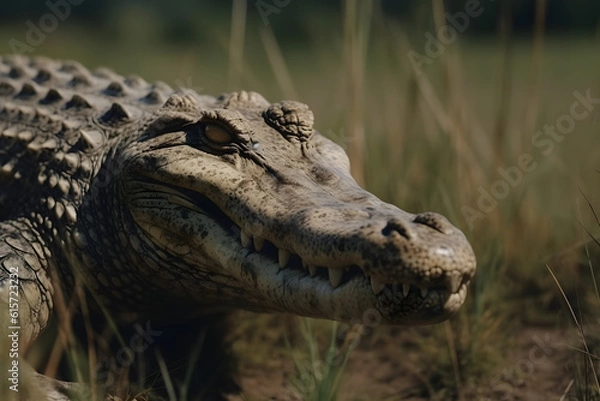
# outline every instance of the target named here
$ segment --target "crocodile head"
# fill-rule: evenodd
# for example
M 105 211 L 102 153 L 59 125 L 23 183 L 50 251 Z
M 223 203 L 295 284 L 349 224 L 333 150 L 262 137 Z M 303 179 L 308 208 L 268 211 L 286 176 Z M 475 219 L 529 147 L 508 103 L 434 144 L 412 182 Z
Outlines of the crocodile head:
M 211 103 L 203 102 L 196 94 L 174 94 L 154 116 L 142 135 L 123 149 L 123 173 L 119 182 L 119 193 L 143 239 L 158 250 L 154 256 L 162 267 L 154 273 L 157 282 L 162 282 L 192 305 L 214 304 L 260 311 L 283 311 L 305 316 L 355 322 L 370 319 L 385 324 L 423 324 L 441 321 L 457 310 L 465 299 L 467 286 L 475 271 L 475 256 L 464 234 L 436 213 L 411 214 L 381 200 L 358 186 L 349 173 L 349 160 L 342 148 L 313 130 L 313 115 L 305 104 L 287 101 L 271 105 L 257 93 L 240 92 L 218 98 Z M 161 276 L 175 265 L 180 274 Z

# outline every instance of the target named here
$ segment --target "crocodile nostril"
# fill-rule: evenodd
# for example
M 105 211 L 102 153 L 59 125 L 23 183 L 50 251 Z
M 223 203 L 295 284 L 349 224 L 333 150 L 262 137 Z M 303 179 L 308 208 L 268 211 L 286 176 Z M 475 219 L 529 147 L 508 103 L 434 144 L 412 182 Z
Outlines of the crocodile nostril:
M 386 225 L 382 230 L 381 232 L 383 236 L 387 237 L 391 236 L 393 232 L 396 232 L 407 239 L 411 239 L 411 236 L 406 227 L 400 223 L 396 221 L 389 221 Z
M 419 224 L 425 225 L 438 231 L 444 234 L 450 234 L 453 232 L 454 228 L 448 220 L 443 216 L 433 212 L 424 212 L 426 213 L 417 214 L 413 221 Z

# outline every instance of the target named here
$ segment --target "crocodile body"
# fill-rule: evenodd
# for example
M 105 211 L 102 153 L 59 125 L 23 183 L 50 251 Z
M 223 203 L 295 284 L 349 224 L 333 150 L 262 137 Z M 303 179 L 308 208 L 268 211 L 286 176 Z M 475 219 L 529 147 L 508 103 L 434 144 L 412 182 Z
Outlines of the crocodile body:
M 0 59 L 0 295 L 7 300 L 12 284 L 18 283 L 21 346 L 26 349 L 46 326 L 58 295 L 67 299 L 80 287 L 97 309 L 107 311 L 116 321 L 138 319 L 184 320 L 237 308 L 269 312 L 281 312 L 358 323 L 374 313 L 382 324 L 425 324 L 443 321 L 461 306 L 475 268 L 475 256 L 464 235 L 441 216 L 434 213 L 411 214 L 385 203 L 358 186 L 349 174 L 349 162 L 343 150 L 313 129 L 313 115 L 305 104 L 287 101 L 272 104 L 254 92 L 239 92 L 211 98 L 188 90 L 174 91 L 164 83 L 148 83 L 138 76 L 122 77 L 106 69 L 89 71 L 76 62 L 6 57 Z

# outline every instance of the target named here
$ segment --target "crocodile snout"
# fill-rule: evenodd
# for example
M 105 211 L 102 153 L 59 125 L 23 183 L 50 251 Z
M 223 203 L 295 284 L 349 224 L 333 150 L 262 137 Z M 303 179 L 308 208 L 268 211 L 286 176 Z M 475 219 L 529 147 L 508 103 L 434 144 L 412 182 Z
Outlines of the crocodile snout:
M 443 216 L 433 212 L 427 212 L 425 213 L 417 214 L 412 221 L 406 221 L 395 218 L 390 219 L 382 230 L 382 235 L 387 237 L 395 233 L 397 233 L 409 240 L 417 236 L 420 229 L 419 224 L 435 230 L 443 234 L 451 234 L 457 229 Z
M 426 212 L 406 218 L 402 215 L 385 218 L 376 219 L 379 223 L 372 223 L 363 231 L 365 241 L 361 246 L 367 262 L 362 264 L 365 274 L 387 284 L 407 283 L 422 288 L 444 288 L 451 293 L 456 293 L 462 285 L 469 282 L 475 272 L 475 257 L 472 249 L 463 233 L 449 222 L 444 216 L 431 212 Z M 382 227 L 380 231 L 373 232 L 372 225 L 378 225 Z

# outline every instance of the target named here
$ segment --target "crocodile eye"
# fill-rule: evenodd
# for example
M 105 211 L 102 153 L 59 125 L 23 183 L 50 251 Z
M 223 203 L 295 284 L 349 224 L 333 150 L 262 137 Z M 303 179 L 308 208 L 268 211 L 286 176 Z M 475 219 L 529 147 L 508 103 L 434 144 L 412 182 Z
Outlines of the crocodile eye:
M 212 142 L 216 144 L 222 145 L 230 143 L 234 140 L 234 136 L 228 129 L 218 124 L 210 123 L 204 126 L 204 133 L 207 139 Z

